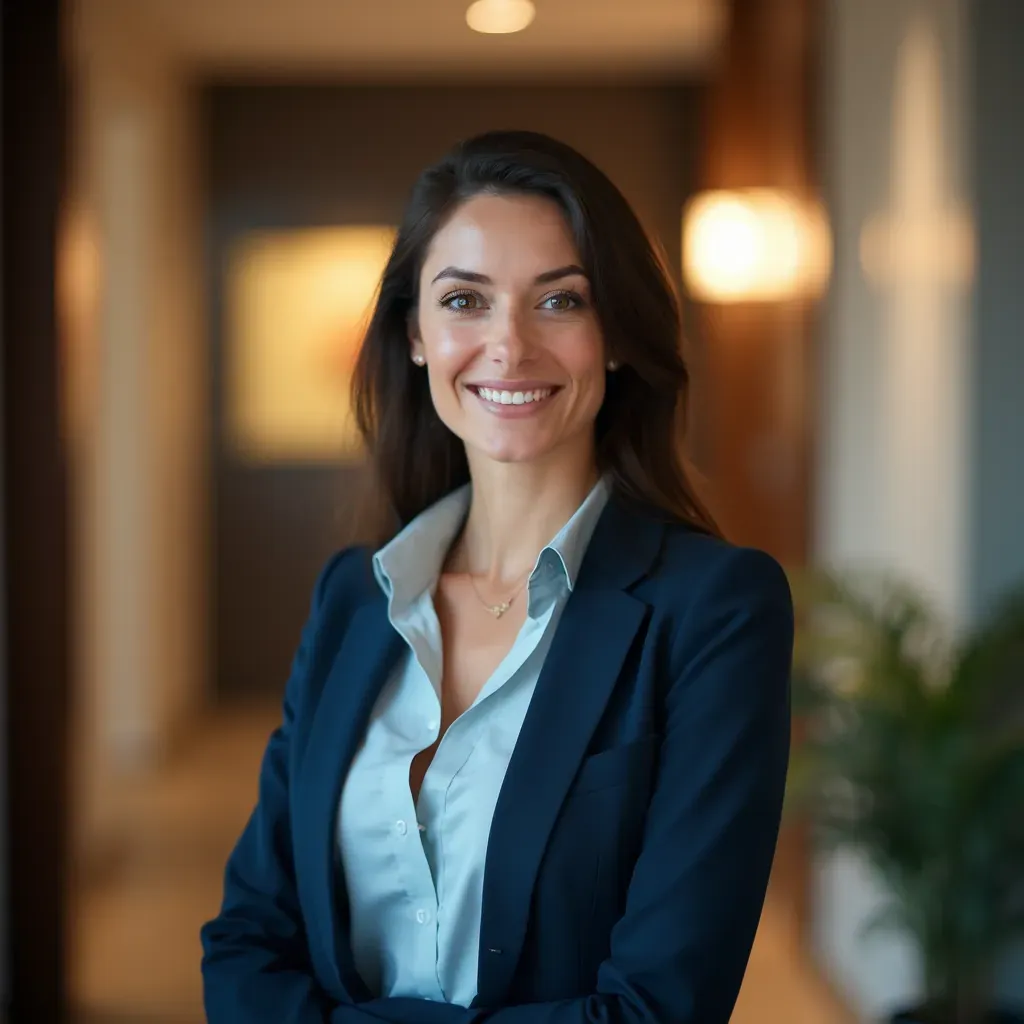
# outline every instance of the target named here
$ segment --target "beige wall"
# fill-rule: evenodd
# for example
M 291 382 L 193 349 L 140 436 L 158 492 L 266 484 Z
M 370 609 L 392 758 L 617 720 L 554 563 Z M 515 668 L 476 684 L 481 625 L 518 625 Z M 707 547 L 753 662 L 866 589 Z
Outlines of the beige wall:
M 836 269 L 827 320 L 818 493 L 818 558 L 831 564 L 874 563 L 893 568 L 925 588 L 956 624 L 967 616 L 969 557 L 971 311 L 968 141 L 964 117 L 966 81 L 965 0 L 831 0 L 827 5 L 825 167 L 836 245 Z M 882 893 L 865 863 L 851 855 L 822 858 L 816 878 L 815 927 L 818 950 L 830 974 L 864 1019 L 877 1019 L 919 995 L 920 971 L 912 946 L 888 934 L 863 939 L 859 930 L 880 904 Z
M 122 19 L 104 21 L 104 5 L 90 2 L 74 8 L 69 24 L 74 59 L 72 176 L 65 228 L 63 308 L 68 355 L 68 426 L 72 447 L 76 656 L 75 722 L 79 853 L 98 852 L 117 835 L 119 793 L 127 776 L 160 758 L 201 697 L 204 658 L 205 352 L 201 327 L 200 250 L 193 113 L 184 77 L 153 40 Z

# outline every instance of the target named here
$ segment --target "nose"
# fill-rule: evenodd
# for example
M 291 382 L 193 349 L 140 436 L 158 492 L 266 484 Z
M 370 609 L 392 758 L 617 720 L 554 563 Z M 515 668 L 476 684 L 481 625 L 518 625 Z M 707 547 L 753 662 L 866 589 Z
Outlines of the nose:
M 528 362 L 533 348 L 533 340 L 527 316 L 513 305 L 503 316 L 493 319 L 494 331 L 488 345 L 490 359 L 507 373 Z

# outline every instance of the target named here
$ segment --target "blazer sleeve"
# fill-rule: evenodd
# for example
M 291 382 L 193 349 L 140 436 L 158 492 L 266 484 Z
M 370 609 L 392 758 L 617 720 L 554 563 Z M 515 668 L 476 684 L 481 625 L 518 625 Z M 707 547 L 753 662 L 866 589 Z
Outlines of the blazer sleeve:
M 732 548 L 719 562 L 683 622 L 675 642 L 674 674 L 667 692 L 665 735 L 641 850 L 629 889 L 624 914 L 612 931 L 609 958 L 600 966 L 595 993 L 575 1000 L 463 1011 L 462 1022 L 488 1021 L 497 1024 L 728 1024 L 742 981 L 761 914 L 780 825 L 790 743 L 790 675 L 794 627 L 791 595 L 784 572 L 770 556 L 752 549 Z M 415 1008 L 385 999 L 335 1010 L 331 1024 L 360 1024 L 362 1012 L 396 1024 L 418 1020 Z
M 316 660 L 326 586 L 347 552 L 339 553 L 323 568 L 315 586 L 311 612 L 304 627 L 285 690 L 282 724 L 272 733 L 264 754 L 259 780 L 258 802 L 226 866 L 223 901 L 218 916 L 202 927 L 204 1001 L 208 1024 L 325 1024 L 333 1004 L 315 981 L 296 889 L 289 814 L 289 768 L 298 706 L 309 687 L 311 669 Z

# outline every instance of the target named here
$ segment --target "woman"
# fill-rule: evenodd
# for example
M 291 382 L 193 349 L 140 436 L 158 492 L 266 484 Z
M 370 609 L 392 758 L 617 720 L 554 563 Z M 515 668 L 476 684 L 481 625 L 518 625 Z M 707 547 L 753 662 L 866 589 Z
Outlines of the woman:
M 258 804 L 228 864 L 222 912 L 203 929 L 206 1007 L 210 1024 L 346 1024 L 493 1021 L 499 1024 L 610 1022 L 725 1024 L 735 1003 L 760 914 L 778 832 L 788 753 L 792 606 L 785 576 L 770 556 L 720 540 L 685 476 L 677 437 L 688 376 L 680 355 L 678 303 L 661 264 L 627 202 L 601 172 L 572 149 L 544 136 L 513 131 L 472 138 L 420 177 L 400 229 L 355 374 L 358 420 L 401 531 L 374 554 L 356 547 L 339 553 L 322 571 L 286 691 L 283 723 L 270 739 L 261 772 Z

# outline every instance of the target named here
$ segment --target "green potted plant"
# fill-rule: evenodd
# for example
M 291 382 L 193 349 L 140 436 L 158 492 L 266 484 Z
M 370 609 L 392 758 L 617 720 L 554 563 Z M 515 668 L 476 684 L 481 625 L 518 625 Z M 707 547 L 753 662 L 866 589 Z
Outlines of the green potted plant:
M 914 590 L 891 579 L 822 573 L 793 580 L 799 623 L 795 656 L 794 709 L 804 738 L 795 748 L 790 777 L 789 810 L 803 813 L 824 843 L 858 851 L 877 872 L 891 898 L 871 927 L 893 927 L 910 935 L 920 951 L 925 973 L 922 1005 L 896 1012 L 892 1024 L 1024 1024 L 1024 1015 L 993 1006 L 993 971 L 1012 940 L 1024 932 L 1024 589 L 1008 597 L 976 631 L 954 642 L 945 623 Z

